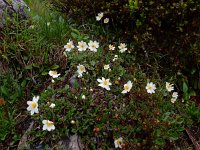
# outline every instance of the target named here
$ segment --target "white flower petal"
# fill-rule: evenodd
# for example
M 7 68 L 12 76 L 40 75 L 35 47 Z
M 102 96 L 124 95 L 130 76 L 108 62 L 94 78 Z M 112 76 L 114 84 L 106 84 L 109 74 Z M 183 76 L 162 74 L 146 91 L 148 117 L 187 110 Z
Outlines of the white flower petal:
M 101 83 L 103 81 L 101 79 L 97 79 L 97 81 Z
M 43 124 L 47 124 L 47 120 L 43 120 L 42 122 Z
M 47 124 L 43 125 L 43 130 L 47 130 L 47 125 L 45 125 Z

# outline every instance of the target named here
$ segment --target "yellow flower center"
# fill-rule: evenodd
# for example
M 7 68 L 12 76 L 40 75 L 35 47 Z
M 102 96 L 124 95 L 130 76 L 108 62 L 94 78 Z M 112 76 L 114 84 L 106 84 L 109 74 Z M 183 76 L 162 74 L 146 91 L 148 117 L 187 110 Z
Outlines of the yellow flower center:
M 153 89 L 150 85 L 148 88 L 148 90 L 152 90 Z
M 80 47 L 83 48 L 84 48 L 84 44 L 80 44 Z
M 53 125 L 53 122 L 51 121 L 47 121 L 47 126 L 49 127 Z
M 92 48 L 96 48 L 96 45 L 94 44 L 92 44 Z
M 109 82 L 106 80 L 104 80 L 103 83 L 106 87 L 107 86 Z
M 71 48 L 72 47 L 70 43 L 68 43 L 67 46 L 69 48 Z
M 116 143 L 119 145 L 121 145 L 121 141 L 119 140 L 118 139 Z
M 124 88 L 126 91 L 129 90 L 129 86 L 126 84 L 124 87 Z
M 82 71 L 82 73 L 85 69 L 85 67 L 84 66 L 80 66 L 80 71 Z
M 109 48 L 112 49 L 115 47 L 111 45 L 110 46 Z
M 57 75 L 57 71 L 52 71 L 52 75 Z
M 32 102 L 31 104 L 32 108 L 36 108 L 37 107 L 37 103 L 36 102 Z

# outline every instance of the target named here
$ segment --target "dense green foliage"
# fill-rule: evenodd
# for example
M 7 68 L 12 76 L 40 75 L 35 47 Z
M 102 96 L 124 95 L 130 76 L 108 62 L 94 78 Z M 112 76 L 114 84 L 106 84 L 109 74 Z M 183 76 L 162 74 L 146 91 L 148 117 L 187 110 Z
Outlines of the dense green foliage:
M 186 149 L 187 145 L 180 144 L 180 136 L 184 134 L 185 128 L 189 128 L 193 125 L 200 125 L 200 115 L 198 96 L 200 87 L 199 70 L 198 66 L 200 62 L 199 21 L 200 1 L 156 0 L 147 1 L 135 0 L 63 0 L 26 0 L 31 9 L 30 20 L 21 22 L 17 19 L 11 23 L 8 19 L 6 27 L 0 36 L 0 59 L 11 68 L 9 74 L 0 75 L 0 122 L 4 122 L 0 127 L 0 149 L 6 147 L 17 147 L 20 139 L 29 126 L 30 122 L 34 122 L 32 129 L 28 134 L 27 142 L 33 150 L 38 143 L 42 143 L 47 147 L 60 149 L 60 140 L 74 134 L 78 134 L 81 138 L 86 149 L 107 149 L 115 147 L 114 140 L 123 137 L 123 149 Z M 82 52 L 78 51 L 78 42 L 83 41 L 89 44 L 90 40 L 100 42 L 96 53 L 88 49 Z M 32 115 L 27 110 L 28 105 L 27 101 L 31 101 L 32 97 L 39 95 L 38 106 L 39 112 Z M 98 81 L 102 77 L 109 79 L 112 84 L 109 91 L 100 87 Z M 43 120 L 51 120 L 55 126 L 55 130 L 49 131 L 43 130 Z M 145 88 L 148 82 L 153 82 L 157 88 L 153 94 L 149 94 Z M 125 94 L 121 92 L 129 79 L 133 84 L 132 89 Z M 78 77 L 77 68 L 80 64 L 85 66 L 86 70 L 82 77 Z M 48 72 L 55 69 L 61 75 L 53 81 Z M 65 51 L 64 46 L 72 40 L 75 47 L 70 51 Z M 170 92 L 166 90 L 166 81 L 174 84 L 174 91 Z M 171 102 L 172 94 L 175 90 L 179 94 L 176 103 Z M 126 44 L 127 50 L 123 53 L 119 51 L 120 42 Z M 101 12 L 105 14 L 99 22 L 95 17 Z M 115 50 L 109 50 L 109 44 L 115 45 Z M 108 25 L 103 22 L 104 18 L 110 18 Z M 109 65 L 111 69 L 104 69 L 104 65 Z M 52 103 L 56 104 L 54 108 L 50 107 Z M 62 13 L 55 12 L 54 7 Z M 117 54 L 119 58 L 113 61 Z M 49 1 L 55 6 L 50 6 Z
M 134 0 L 98 0 L 94 1 L 88 0 L 74 0 L 70 1 L 66 0 L 50 0 L 57 10 L 61 11 L 63 14 L 71 17 L 79 23 L 88 24 L 92 22 L 100 25 L 98 21 L 94 20 L 99 12 L 103 12 L 104 16 L 102 20 L 105 18 L 109 18 L 110 20 L 108 24 L 104 24 L 101 20 L 101 24 L 105 29 L 109 28 L 109 32 L 111 32 L 113 37 L 117 42 L 119 38 L 123 41 L 130 43 L 135 47 L 130 50 L 139 51 L 140 57 L 146 56 L 150 56 L 147 61 L 153 57 L 154 58 L 159 59 L 159 63 L 164 67 L 165 73 L 167 69 L 180 70 L 191 80 L 195 78 L 195 83 L 188 82 L 197 89 L 200 84 L 198 77 L 199 70 L 198 65 L 200 62 L 199 39 L 200 28 L 199 30 L 200 22 L 200 2 L 193 0 L 152 0 L 148 1 Z M 161 56 L 156 54 L 164 54 Z M 189 57 L 191 61 L 187 61 Z M 102 36 L 107 36 L 106 33 Z

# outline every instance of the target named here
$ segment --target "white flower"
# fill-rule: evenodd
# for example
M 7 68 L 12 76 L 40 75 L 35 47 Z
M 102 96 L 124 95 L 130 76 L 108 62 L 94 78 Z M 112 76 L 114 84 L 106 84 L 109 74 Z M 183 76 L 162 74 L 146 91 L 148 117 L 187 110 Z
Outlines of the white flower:
M 106 89 L 106 90 L 110 90 L 110 87 L 108 86 L 112 85 L 109 80 L 111 79 L 105 79 L 103 76 L 102 79 L 97 79 L 97 81 L 101 84 L 97 85 L 100 86 Z
M 73 41 L 68 40 L 70 41 L 66 44 L 68 45 L 64 45 L 64 47 L 65 51 L 69 51 L 68 52 L 72 50 L 74 47 Z
M 113 62 L 118 59 L 118 55 L 115 55 L 113 61 Z
M 55 130 L 55 127 L 53 122 L 49 120 L 44 120 L 42 121 L 43 125 L 43 130 L 49 130 L 47 131 Z
M 123 140 L 123 138 L 121 137 L 119 138 L 114 141 L 115 147 L 116 148 L 122 148 Z
M 174 103 L 176 103 L 174 102 L 178 99 L 174 98 L 171 98 L 171 102 Z
M 47 26 L 50 26 L 50 22 L 47 22 Z
M 78 42 L 78 47 L 77 45 L 78 51 L 86 51 L 87 47 L 88 49 L 88 44 L 87 46 L 86 42 L 80 41 L 82 42 Z
M 90 50 L 94 52 L 97 52 L 97 48 L 99 47 L 99 43 L 96 41 L 90 41 L 88 44 Z
M 73 120 L 70 121 L 71 124 L 75 124 L 75 121 Z
M 151 83 L 147 83 L 146 89 L 148 94 L 149 92 L 150 94 L 155 93 L 156 86 L 154 86 L 156 85 L 152 83 L 154 82 L 149 82 Z
M 96 16 L 96 20 L 99 21 L 101 20 L 103 16 L 103 12 L 99 13 L 98 12 L 98 16 Z
M 178 92 L 173 92 L 172 94 L 172 98 L 173 98 L 177 99 L 178 97 Z
M 57 71 L 49 71 L 49 75 L 54 78 L 56 78 L 60 76 L 60 74 L 57 74 Z
M 29 106 L 27 108 L 28 112 L 29 110 L 32 116 L 34 113 L 39 113 L 38 110 L 38 104 L 39 96 L 34 96 L 32 100 L 33 101 L 27 101 L 27 103 Z
M 104 69 L 106 70 L 110 69 L 110 65 L 108 64 L 109 65 L 104 65 Z
M 77 67 L 77 72 L 80 78 L 81 77 L 82 77 L 83 72 L 86 72 L 85 66 L 79 64 Z
M 105 18 L 104 21 L 105 25 L 106 24 L 109 22 L 109 18 Z
M 133 82 L 129 81 L 125 84 L 124 85 L 124 90 L 121 92 L 124 93 L 130 92 L 131 89 L 133 84 L 131 83 Z
M 84 95 L 82 95 L 82 99 L 86 99 L 86 96 Z
M 125 52 L 127 50 L 126 45 L 125 43 L 119 43 L 121 44 L 117 47 L 119 48 L 121 53 Z
M 115 50 L 115 47 L 113 45 L 109 44 L 109 50 Z
M 53 104 L 52 102 L 50 106 L 48 107 L 52 108 L 56 107 L 55 106 L 54 102 Z
M 174 88 L 173 84 L 171 84 L 167 82 L 166 83 L 166 88 L 168 92 L 170 92 L 174 90 Z

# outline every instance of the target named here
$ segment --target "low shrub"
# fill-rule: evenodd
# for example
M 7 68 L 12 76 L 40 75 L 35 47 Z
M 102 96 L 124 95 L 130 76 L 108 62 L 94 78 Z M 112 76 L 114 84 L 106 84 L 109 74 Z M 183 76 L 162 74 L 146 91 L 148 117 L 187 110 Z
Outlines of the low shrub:
M 173 147 L 173 143 L 177 140 L 186 127 L 190 126 L 193 122 L 192 117 L 186 113 L 196 107 L 192 105 L 190 109 L 191 102 L 187 101 L 183 101 L 179 98 L 173 100 L 173 91 L 177 91 L 176 86 L 170 85 L 171 91 L 168 87 L 166 90 L 166 81 L 173 83 L 176 79 L 158 79 L 155 71 L 149 76 L 141 70 L 133 54 L 127 52 L 125 45 L 124 52 L 119 50 L 118 45 L 114 45 L 115 50 L 109 50 L 108 45 L 95 44 L 97 49 L 93 47 L 89 47 L 90 51 L 85 51 L 83 47 L 87 48 L 87 44 L 81 47 L 81 41 L 77 46 L 73 41 L 69 41 L 65 47 L 66 51 L 64 53 L 70 63 L 70 67 L 63 74 L 55 71 L 50 71 L 49 74 L 51 76 L 52 81 L 49 80 L 47 89 L 41 93 L 38 93 L 37 107 L 36 114 L 33 114 L 36 130 L 32 131 L 33 141 L 40 141 L 51 147 L 56 147 L 61 137 L 69 136 L 75 134 L 80 135 L 84 143 L 85 149 L 95 149 L 100 148 L 107 149 L 115 146 L 115 140 L 121 137 L 123 141 L 120 146 L 130 148 L 144 148 L 155 149 Z M 148 89 L 146 84 L 151 82 L 155 83 L 156 89 L 152 88 Z M 45 125 L 49 120 L 49 132 Z M 126 88 L 128 80 L 132 85 Z M 34 100 L 28 103 L 30 108 Z M 88 38 L 85 41 L 92 43 Z M 109 80 L 105 81 L 102 77 Z M 112 84 L 109 87 L 109 82 Z
M 87 0 L 74 0 L 70 1 L 66 0 L 49 0 L 58 11 L 62 12 L 63 15 L 71 17 L 76 21 L 85 26 L 92 24 L 99 26 L 98 31 L 102 36 L 112 41 L 119 41 L 119 39 L 133 45 L 133 48 L 129 51 L 137 51 L 140 58 L 149 64 L 157 63 L 161 66 L 158 70 L 161 76 L 165 76 L 166 74 L 170 74 L 171 70 L 174 72 L 180 72 L 188 79 L 188 85 L 194 89 L 199 90 L 200 81 L 199 78 L 199 69 L 200 57 L 199 36 L 200 16 L 196 14 L 200 14 L 200 1 L 171 0 L 167 1 L 161 0 L 157 1 L 157 0 L 144 1 L 138 0 L 99 0 L 95 1 Z M 103 17 L 98 21 L 96 18 L 101 11 L 103 13 Z M 109 18 L 109 22 L 105 24 L 104 21 L 105 18 Z M 107 35 L 109 31 L 110 35 Z M 189 57 L 191 61 L 188 61 Z M 144 64 L 144 61 L 140 62 Z

